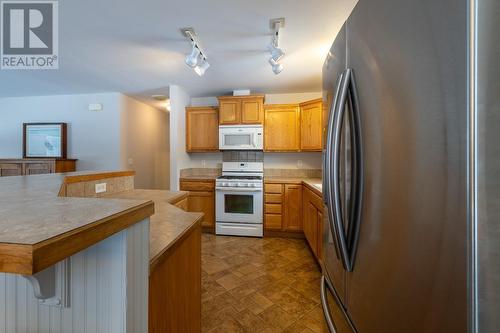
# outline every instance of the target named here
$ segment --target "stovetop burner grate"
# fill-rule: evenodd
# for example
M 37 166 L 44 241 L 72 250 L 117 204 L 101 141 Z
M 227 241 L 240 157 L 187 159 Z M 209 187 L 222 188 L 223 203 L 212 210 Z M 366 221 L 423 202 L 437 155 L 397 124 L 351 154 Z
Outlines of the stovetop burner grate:
M 261 180 L 264 178 L 261 176 L 221 176 L 216 179 L 236 180 Z

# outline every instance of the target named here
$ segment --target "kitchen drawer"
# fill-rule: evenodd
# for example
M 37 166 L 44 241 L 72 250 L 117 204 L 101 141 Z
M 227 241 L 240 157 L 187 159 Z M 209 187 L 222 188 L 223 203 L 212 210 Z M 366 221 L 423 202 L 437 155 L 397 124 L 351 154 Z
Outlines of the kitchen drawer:
M 267 194 L 266 192 L 265 197 L 265 203 L 274 203 L 281 204 L 283 196 L 280 194 Z
M 213 182 L 201 181 L 188 181 L 182 180 L 180 183 L 180 190 L 185 191 L 214 191 L 215 187 L 215 183 Z
M 265 184 L 265 193 L 283 194 L 283 188 L 282 184 Z
M 282 214 L 282 205 L 280 204 L 266 204 L 265 207 L 265 213 L 268 214 Z
M 281 230 L 282 228 L 282 217 L 281 215 L 271 214 L 265 214 L 265 226 L 264 224 L 265 229 L 272 230 Z

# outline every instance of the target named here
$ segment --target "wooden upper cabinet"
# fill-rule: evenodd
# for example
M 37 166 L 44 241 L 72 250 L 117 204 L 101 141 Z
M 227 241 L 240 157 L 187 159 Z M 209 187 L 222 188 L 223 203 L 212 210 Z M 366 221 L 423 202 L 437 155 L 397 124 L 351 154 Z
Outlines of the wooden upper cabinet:
M 318 99 L 316 100 L 310 101 L 300 104 L 301 124 L 301 151 L 322 151 L 323 125 L 323 106 L 322 99 Z
M 241 100 L 241 124 L 262 124 L 264 120 L 263 105 L 263 97 L 257 97 L 255 98 L 246 98 Z
M 221 125 L 232 125 L 239 124 L 241 117 L 241 102 L 233 99 L 228 99 L 230 100 L 225 100 L 219 101 L 219 105 L 220 115 L 219 120 Z
M 223 96 L 219 97 L 219 113 L 220 111 L 219 123 L 222 125 L 254 124 L 262 124 L 264 119 L 263 112 L 264 96 L 251 95 L 247 96 Z
M 264 151 L 300 151 L 300 107 L 296 104 L 286 104 L 284 105 L 265 105 L 264 110 L 264 119 L 265 123 L 264 130 Z
M 186 152 L 193 152 L 217 151 L 219 146 L 218 130 L 219 122 L 218 110 L 214 107 L 188 107 L 186 110 Z
M 283 229 L 286 231 L 299 231 L 303 230 L 302 216 L 302 185 L 297 185 L 285 184 L 284 212 Z

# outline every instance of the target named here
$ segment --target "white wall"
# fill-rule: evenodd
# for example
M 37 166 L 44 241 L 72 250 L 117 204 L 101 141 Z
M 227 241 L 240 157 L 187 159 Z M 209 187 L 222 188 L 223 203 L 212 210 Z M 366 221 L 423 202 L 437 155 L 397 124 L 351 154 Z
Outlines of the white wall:
M 180 170 L 186 168 L 191 168 L 191 163 L 190 156 L 186 152 L 185 113 L 185 108 L 190 105 L 191 99 L 189 95 L 180 87 L 175 85 L 171 85 L 169 94 L 171 110 L 170 113 L 170 189 L 173 191 L 179 190 L 179 184 Z
M 108 93 L 104 94 L 70 95 L 30 97 L 0 98 L 0 158 L 22 158 L 22 124 L 26 122 L 68 122 L 68 158 L 78 158 L 77 166 L 79 170 L 112 170 L 121 168 L 120 151 L 120 108 L 121 98 L 119 93 Z M 103 111 L 97 112 L 88 111 L 88 103 L 102 103 L 104 107 Z
M 265 153 L 264 158 L 265 168 L 304 169 L 321 169 L 322 157 L 321 153 L 317 152 L 301 153 Z M 280 104 L 299 103 L 323 97 L 321 92 L 309 92 L 307 93 L 273 94 L 265 94 L 265 104 Z M 206 167 L 208 168 L 219 167 L 222 160 L 222 153 L 195 153 L 190 155 L 191 163 L 189 167 Z M 204 97 L 200 98 L 191 98 L 191 106 L 218 106 L 218 101 L 216 97 Z
M 275 94 L 265 94 L 265 104 L 278 104 L 299 103 L 323 97 L 321 92 L 307 92 L 305 93 L 297 93 Z M 201 97 L 197 98 L 191 98 L 191 106 L 217 106 L 218 102 L 217 97 Z
M 22 158 L 22 124 L 26 122 L 68 122 L 68 158 L 78 158 L 77 170 L 109 170 L 132 169 L 136 170 L 136 187 L 141 188 L 169 189 L 169 131 L 168 114 L 119 93 L 104 93 L 102 94 L 67 95 L 6 98 L 0 98 L 0 158 Z M 101 103 L 104 110 L 97 112 L 88 111 L 89 103 Z M 133 158 L 133 165 L 128 164 L 128 158 Z
M 169 155 L 170 151 L 169 142 L 169 117 L 168 113 L 157 109 L 127 96 L 123 95 L 121 99 L 121 147 L 122 169 L 132 169 L 136 171 L 135 182 L 135 188 L 154 189 L 169 189 L 170 172 L 169 167 Z

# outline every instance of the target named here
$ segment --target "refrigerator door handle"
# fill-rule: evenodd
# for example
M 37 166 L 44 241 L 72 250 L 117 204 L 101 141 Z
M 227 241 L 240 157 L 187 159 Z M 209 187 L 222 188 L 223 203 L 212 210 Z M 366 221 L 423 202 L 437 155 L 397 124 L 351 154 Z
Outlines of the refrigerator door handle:
M 351 203 L 352 207 L 351 214 L 351 219 L 352 223 L 349 229 L 348 244 L 350 250 L 349 254 L 351 269 L 353 269 L 356 256 L 360 231 L 364 184 L 364 168 L 361 120 L 355 75 L 353 69 L 348 69 L 350 76 L 349 92 L 352 120 L 353 157 L 354 163 L 352 191 L 353 199 Z
M 328 119 L 326 141 L 325 154 L 323 162 L 323 169 L 325 172 L 325 176 L 323 180 L 323 188 L 327 190 L 330 186 L 331 169 L 332 153 L 332 133 L 334 122 L 334 116 L 336 112 L 338 105 L 338 100 L 342 83 L 343 83 L 344 73 L 341 73 L 338 78 L 336 87 L 335 91 L 335 95 L 330 111 Z M 323 199 L 325 204 L 330 205 L 328 191 L 326 191 Z
M 333 143 L 333 134 L 334 120 L 338 109 L 340 92 L 344 82 L 345 72 L 342 72 L 337 81 L 337 85 L 335 95 L 329 115 L 327 130 L 327 136 L 324 160 L 324 169 L 325 173 L 323 181 L 324 197 L 323 199 L 327 207 L 328 220 L 330 227 L 330 231 L 335 241 L 335 252 L 337 259 L 340 259 L 341 254 L 339 244 L 340 242 L 334 221 L 333 204 L 333 196 L 331 192 L 331 180 L 332 176 L 331 171 L 332 155 Z
M 333 162 L 328 172 L 333 180 L 333 185 L 328 188 L 329 201 L 333 201 L 333 205 L 329 205 L 329 214 L 333 214 L 333 223 L 335 226 L 335 232 L 341 259 L 345 270 L 350 272 L 352 269 L 349 253 L 349 248 L 347 243 L 342 211 L 341 205 L 340 180 L 340 169 L 341 139 L 343 119 L 345 114 L 347 99 L 349 96 L 349 90 L 352 70 L 348 69 L 345 72 L 344 79 L 342 83 L 338 103 L 338 107 L 333 120 L 332 140 Z

